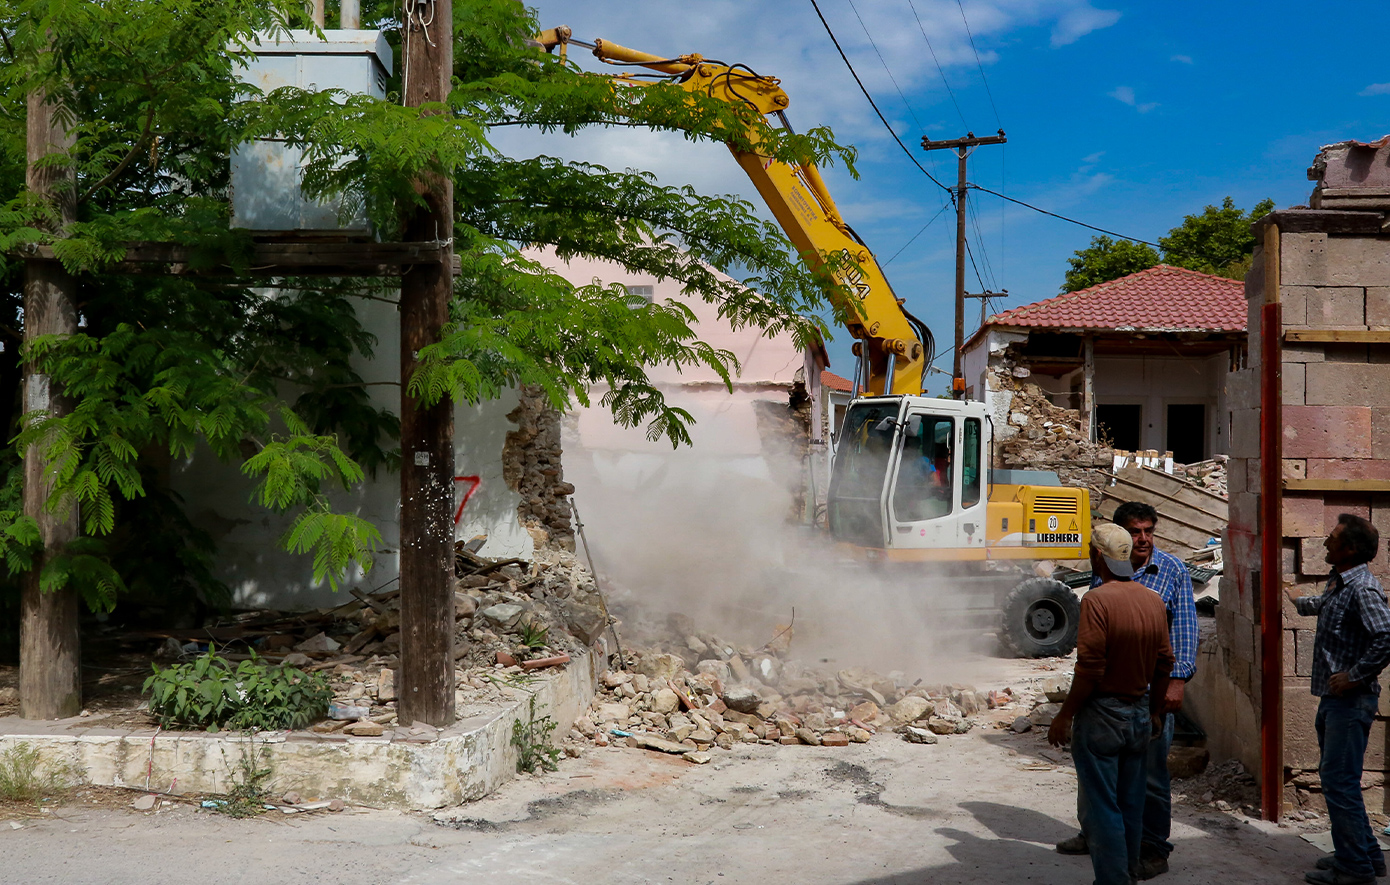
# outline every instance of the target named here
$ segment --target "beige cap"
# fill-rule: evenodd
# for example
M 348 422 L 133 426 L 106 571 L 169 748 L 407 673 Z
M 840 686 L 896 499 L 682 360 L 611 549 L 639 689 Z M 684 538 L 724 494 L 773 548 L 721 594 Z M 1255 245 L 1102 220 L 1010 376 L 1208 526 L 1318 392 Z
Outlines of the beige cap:
M 1132 577 L 1135 571 L 1130 561 L 1132 547 L 1132 540 L 1128 531 L 1120 526 L 1113 524 L 1104 524 L 1093 527 L 1091 538 L 1092 544 L 1100 554 L 1113 574 L 1118 577 Z

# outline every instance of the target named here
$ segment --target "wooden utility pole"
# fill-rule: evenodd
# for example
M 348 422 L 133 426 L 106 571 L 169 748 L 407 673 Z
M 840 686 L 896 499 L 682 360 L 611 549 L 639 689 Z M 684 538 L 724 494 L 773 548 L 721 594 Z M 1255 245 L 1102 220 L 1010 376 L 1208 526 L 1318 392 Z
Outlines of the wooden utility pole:
M 45 561 L 78 535 L 77 507 L 71 505 L 50 512 L 45 506 L 52 489 L 39 446 L 31 445 L 24 453 L 23 511 L 37 521 L 44 549 L 22 583 L 20 623 L 20 685 L 21 717 L 28 719 L 53 719 L 77 715 L 81 709 L 79 598 L 73 587 L 43 593 L 39 577 Z M 67 152 L 75 141 L 61 121 L 59 110 L 41 90 L 29 94 L 27 108 L 27 189 L 55 209 L 60 236 L 75 219 L 75 173 L 71 166 L 38 165 L 46 157 Z M 23 335 L 26 345 L 41 335 L 69 335 L 76 332 L 76 282 L 57 261 L 33 257 L 26 258 Z M 72 406 L 45 374 L 24 365 L 24 409 L 59 416 L 69 413 Z
M 966 231 L 967 159 L 976 146 L 1006 143 L 1005 133 L 1001 128 L 996 136 L 976 138 L 971 131 L 963 138 L 935 141 L 923 137 L 922 144 L 923 150 L 951 149 L 956 152 L 958 159 L 958 185 L 954 192 L 957 212 L 956 285 L 955 305 L 954 356 L 952 380 L 952 393 L 956 400 L 964 397 L 964 380 L 962 372 L 962 351 L 964 340 Z
M 454 496 L 453 403 L 447 396 L 434 405 L 422 406 L 409 392 L 409 383 L 416 370 L 420 348 L 438 342 L 447 317 L 452 285 L 452 248 L 446 248 L 441 261 L 415 265 L 403 275 L 400 302 L 401 392 L 401 507 L 400 520 L 401 662 L 398 686 L 399 720 L 404 724 L 419 721 L 442 727 L 454 722 L 454 533 L 452 514 Z M 452 73 L 452 0 L 405 0 L 403 51 L 405 105 L 413 106 L 446 101 Z M 450 178 L 429 174 L 416 183 L 426 206 L 412 210 L 403 230 L 405 242 L 453 242 L 453 190 Z
M 980 300 L 980 316 L 979 327 L 983 326 L 989 314 L 989 299 L 994 298 L 1004 298 L 1008 297 L 1008 290 L 1004 289 L 999 292 L 988 291 L 980 293 L 965 293 L 964 297 L 968 299 L 976 299 Z

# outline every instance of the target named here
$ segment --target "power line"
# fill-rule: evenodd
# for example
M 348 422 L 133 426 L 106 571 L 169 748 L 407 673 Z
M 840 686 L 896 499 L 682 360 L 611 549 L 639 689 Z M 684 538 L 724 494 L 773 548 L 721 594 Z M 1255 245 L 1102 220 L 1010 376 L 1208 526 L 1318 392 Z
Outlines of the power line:
M 887 261 L 883 262 L 883 267 L 890 263 L 897 257 L 921 235 L 942 214 L 950 204 L 944 202 L 938 212 L 896 252 Z
M 925 40 L 936 67 L 941 77 L 942 81 L 963 125 L 969 128 L 959 104 L 948 82 L 928 35 L 912 0 L 907 0 Z
M 977 63 L 991 106 L 995 114 L 997 125 L 1002 129 L 1002 123 L 989 86 L 973 37 L 961 0 L 957 0 L 957 4 Z
M 920 171 L 939 187 L 951 194 L 952 189 L 941 182 L 934 176 L 918 161 L 913 153 L 906 147 L 888 122 L 858 75 L 838 41 L 815 0 L 811 0 L 812 5 L 822 23 L 845 64 L 861 90 L 880 120 L 898 145 Z M 951 198 L 954 202 L 954 193 Z
M 1085 228 L 1133 242 L 1152 246 L 1156 248 L 1163 248 L 1159 244 L 1098 227 L 1075 219 L 1052 212 L 992 190 L 979 185 L 970 185 L 971 188 L 984 192 L 1048 216 L 1056 218 Z
M 976 243 L 981 252 L 981 259 L 985 268 L 985 272 L 989 279 L 989 289 L 998 288 L 998 280 L 988 256 L 978 209 L 972 201 L 967 203 L 967 214 L 973 223 Z
M 977 279 L 982 289 L 988 289 L 989 287 L 984 281 L 982 277 L 978 266 L 975 261 L 969 242 L 968 237 L 965 241 L 965 249 Z
M 903 91 L 898 83 L 876 43 L 873 39 L 863 19 L 852 0 L 848 0 L 849 4 L 871 45 L 908 111 L 920 131 L 926 131 L 916 114 Z

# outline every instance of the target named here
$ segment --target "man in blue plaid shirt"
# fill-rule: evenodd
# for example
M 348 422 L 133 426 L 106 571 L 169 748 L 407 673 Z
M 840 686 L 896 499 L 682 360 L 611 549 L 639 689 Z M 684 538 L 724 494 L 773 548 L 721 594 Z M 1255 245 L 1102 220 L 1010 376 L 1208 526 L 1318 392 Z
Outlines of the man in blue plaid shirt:
M 1315 724 L 1321 753 L 1320 778 L 1331 827 L 1335 854 L 1318 860 L 1317 869 L 1305 875 L 1313 885 L 1368 885 L 1386 874 L 1385 860 L 1369 824 L 1361 789 L 1361 778 L 1370 729 L 1378 707 L 1379 675 L 1390 661 L 1390 606 L 1379 582 L 1367 568 L 1378 552 L 1378 531 L 1363 517 L 1342 513 L 1336 526 L 1325 541 L 1326 560 L 1333 568 L 1323 595 L 1303 598 L 1291 586 L 1285 591 L 1300 615 L 1317 617 L 1311 677 L 1311 693 L 1320 698 Z
M 1152 506 L 1139 502 L 1125 502 L 1116 509 L 1112 521 L 1129 531 L 1132 541 L 1131 562 L 1135 569 L 1133 579 L 1161 596 L 1167 609 L 1171 644 L 1176 660 L 1162 708 L 1164 712 L 1164 727 L 1160 735 L 1150 742 L 1147 763 L 1148 772 L 1139 878 L 1148 879 L 1166 872 L 1173 846 L 1169 840 L 1171 829 L 1171 781 L 1167 761 L 1174 730 L 1174 713 L 1181 709 L 1186 681 L 1194 675 L 1199 634 L 1190 573 L 1182 560 L 1154 547 L 1154 530 L 1159 516 Z M 1057 844 L 1058 851 L 1067 854 L 1086 854 L 1089 850 L 1083 833 Z M 1092 587 L 1100 582 L 1094 577 Z

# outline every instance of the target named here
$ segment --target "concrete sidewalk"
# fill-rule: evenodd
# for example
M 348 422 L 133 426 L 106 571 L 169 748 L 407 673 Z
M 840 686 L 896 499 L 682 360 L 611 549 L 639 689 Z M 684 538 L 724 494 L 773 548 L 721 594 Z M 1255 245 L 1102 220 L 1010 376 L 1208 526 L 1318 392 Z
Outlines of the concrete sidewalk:
M 0 855 L 6 858 L 7 881 L 130 884 L 165 880 L 216 883 L 274 881 L 430 885 L 465 882 L 568 883 L 731 883 L 789 881 L 802 885 L 943 885 L 988 882 L 1070 884 L 1091 881 L 1089 859 L 1056 855 L 1051 844 L 1075 832 L 1075 778 L 1064 756 L 1044 757 L 1041 735 L 974 731 L 929 745 L 910 745 L 887 733 L 848 748 L 742 746 L 701 767 L 657 753 L 628 749 L 589 749 L 553 774 L 515 779 L 484 800 L 429 816 L 381 812 L 280 816 L 238 821 L 180 806 L 150 813 L 62 809 L 14 830 L 0 822 Z M 1173 864 L 1161 885 L 1239 885 L 1300 880 L 1320 853 L 1299 838 L 1299 830 L 1178 806 Z M 174 847 L 197 844 L 196 853 Z

